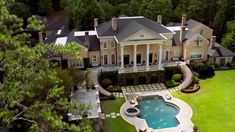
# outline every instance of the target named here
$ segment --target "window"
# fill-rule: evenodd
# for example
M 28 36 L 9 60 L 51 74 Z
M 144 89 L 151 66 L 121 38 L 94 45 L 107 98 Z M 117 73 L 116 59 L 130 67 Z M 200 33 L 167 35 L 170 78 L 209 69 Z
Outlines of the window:
M 69 65 L 70 67 L 81 68 L 83 67 L 83 60 L 69 60 Z
M 196 51 L 195 53 L 191 53 L 190 58 L 193 59 L 202 59 L 203 57 L 203 53 L 198 52 L 198 54 Z
M 115 48 L 115 43 L 113 42 L 111 42 L 111 48 Z
M 107 49 L 107 43 L 105 41 L 103 44 L 103 48 L 106 49 Z
M 114 63 L 115 65 L 115 54 L 112 54 L 111 57 L 112 61 L 111 59 L 113 65 Z
M 93 55 L 92 58 L 92 62 L 96 62 L 97 60 L 96 55 Z
M 179 49 L 175 49 L 174 52 L 174 57 L 180 57 L 180 54 Z
M 200 40 L 199 38 L 193 42 L 195 42 L 195 47 L 200 47 L 201 45 L 202 40 Z

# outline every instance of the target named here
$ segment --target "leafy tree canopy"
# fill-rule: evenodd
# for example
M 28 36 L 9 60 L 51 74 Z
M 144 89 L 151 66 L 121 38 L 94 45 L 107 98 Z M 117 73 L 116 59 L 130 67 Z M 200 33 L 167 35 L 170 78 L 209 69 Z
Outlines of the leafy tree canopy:
M 66 130 L 73 131 L 92 131 L 89 121 L 78 125 L 72 125 L 66 122 L 65 118 L 68 112 L 84 114 L 87 110 L 89 106 L 78 106 L 72 99 L 69 103 L 69 99 L 65 93 L 64 85 L 61 85 L 61 81 L 56 72 L 47 60 L 43 57 L 45 52 L 49 50 L 56 52 L 62 52 L 71 53 L 78 52 L 78 47 L 73 44 L 64 46 L 66 47 L 58 46 L 47 46 L 42 44 L 38 44 L 33 47 L 28 47 L 27 42 L 30 34 L 24 33 L 23 24 L 23 20 L 14 15 L 10 14 L 6 8 L 6 4 L 4 0 L 0 0 L 0 53 L 0 127 L 0 131 L 5 132 L 12 130 L 23 131 L 62 131 Z M 33 17 L 28 19 L 29 23 L 28 29 L 32 30 L 39 30 L 41 25 L 33 19 L 35 18 Z M 49 87 L 45 85 L 48 80 L 54 84 Z M 75 53 L 78 57 L 80 53 Z M 75 107 L 78 111 L 74 112 Z

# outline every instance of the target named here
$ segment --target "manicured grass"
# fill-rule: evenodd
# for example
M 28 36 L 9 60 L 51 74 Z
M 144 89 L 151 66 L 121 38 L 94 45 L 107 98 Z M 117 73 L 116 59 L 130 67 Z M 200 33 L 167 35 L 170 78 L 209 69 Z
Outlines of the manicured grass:
M 116 118 L 106 118 L 104 123 L 106 131 L 109 132 L 134 132 L 136 131 L 135 127 L 129 124 L 125 121 L 120 116 Z M 125 99 L 123 98 L 117 98 L 114 100 L 110 100 L 102 101 L 102 112 L 108 114 L 113 113 L 111 112 L 120 113 L 120 109 L 121 105 L 125 102 Z
M 129 124 L 125 121 L 121 118 L 123 117 L 118 117 L 114 119 L 110 118 L 106 118 L 105 121 L 105 127 L 107 131 L 108 132 L 136 132 L 136 131 L 135 127 Z
M 235 120 L 235 70 L 228 70 L 224 71 L 216 71 L 214 77 L 209 79 L 204 80 L 200 80 L 201 88 L 197 93 L 189 94 L 185 94 L 180 92 L 174 93 L 173 92 L 173 96 L 181 99 L 188 103 L 192 108 L 193 110 L 193 115 L 192 120 L 194 124 L 198 126 L 200 131 L 205 132 L 231 132 L 235 130 L 235 124 L 234 126 Z
M 102 112 L 108 114 L 113 113 L 111 112 L 119 113 L 121 105 L 125 102 L 125 99 L 123 98 L 117 98 L 114 100 L 110 100 L 102 101 Z

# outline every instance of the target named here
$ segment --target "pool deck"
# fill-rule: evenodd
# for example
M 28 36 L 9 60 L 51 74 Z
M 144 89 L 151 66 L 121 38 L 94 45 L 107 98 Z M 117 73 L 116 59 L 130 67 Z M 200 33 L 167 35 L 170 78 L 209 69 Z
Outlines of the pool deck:
M 137 117 L 129 117 L 125 115 L 125 110 L 131 106 L 133 107 L 133 106 L 137 105 L 137 101 L 135 104 L 130 104 L 126 96 L 128 96 L 128 93 L 124 93 L 126 100 L 126 102 L 122 105 L 120 109 L 120 113 L 123 119 L 132 125 L 134 125 L 135 126 L 137 131 L 138 131 L 143 128 L 147 128 L 153 132 L 193 132 L 193 124 L 191 120 L 192 114 L 193 114 L 192 111 L 191 107 L 186 103 L 183 101 L 179 99 L 172 97 L 169 91 L 167 90 L 162 90 L 160 91 L 155 91 L 149 92 L 151 91 L 141 92 L 136 92 L 132 95 L 135 97 L 142 96 L 157 95 L 162 96 L 166 103 L 167 102 L 176 105 L 179 109 L 179 113 L 176 117 L 180 124 L 176 127 L 159 129 L 155 129 L 149 128 L 145 120 Z

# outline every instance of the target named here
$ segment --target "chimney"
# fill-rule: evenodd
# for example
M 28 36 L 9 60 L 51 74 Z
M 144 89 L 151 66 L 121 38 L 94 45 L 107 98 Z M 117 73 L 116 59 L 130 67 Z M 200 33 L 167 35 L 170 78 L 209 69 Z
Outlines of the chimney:
M 98 18 L 94 18 L 94 28 L 97 28 L 98 26 Z
M 157 23 L 162 24 L 162 15 L 158 15 L 157 18 Z
M 115 31 L 117 30 L 117 18 L 113 17 L 112 20 L 112 30 Z
M 181 26 L 180 35 L 180 43 L 182 47 L 181 48 L 181 57 L 184 58 L 184 46 L 183 42 L 184 44 L 185 32 L 185 26 Z
M 89 31 L 85 31 L 85 43 L 87 46 L 89 50 L 90 47 L 90 42 Z
M 216 40 L 216 36 L 212 36 L 211 39 L 211 48 L 214 48 L 215 46 Z
M 187 20 L 187 16 L 188 15 L 184 14 L 182 16 L 181 26 L 185 26 L 186 20 Z

